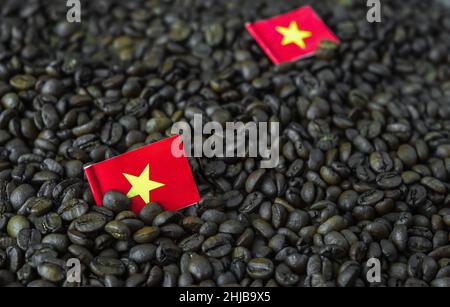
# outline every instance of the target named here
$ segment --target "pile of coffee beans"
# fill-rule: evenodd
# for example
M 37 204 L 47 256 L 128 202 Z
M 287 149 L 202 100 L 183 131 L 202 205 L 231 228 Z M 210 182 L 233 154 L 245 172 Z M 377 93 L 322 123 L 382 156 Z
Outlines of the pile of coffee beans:
M 67 23 L 65 1 L 3 1 L 0 7 L 0 286 L 282 286 L 395 286 L 450 286 L 450 11 L 436 1 L 382 1 L 382 23 L 368 23 L 366 1 L 190 0 L 82 1 L 81 23 Z M 95 205 L 82 167 L 168 137 L 173 122 L 191 121 L 195 114 L 202 114 L 205 121 L 280 122 L 281 134 L 280 161 L 274 169 L 262 169 L 258 158 L 190 158 L 190 162 L 202 199 L 198 204 L 178 212 L 163 211 L 159 205 L 151 202 L 138 214 L 130 211 L 128 197 L 113 190 L 104 195 L 102 207 Z M 339 45 L 323 42 L 315 57 L 274 66 L 246 31 L 244 23 L 283 13 L 309 3 L 342 41 Z M 81 282 L 67 278 L 74 257 L 81 262 Z M 372 258 L 379 260 L 381 277 L 372 276 L 367 261 Z

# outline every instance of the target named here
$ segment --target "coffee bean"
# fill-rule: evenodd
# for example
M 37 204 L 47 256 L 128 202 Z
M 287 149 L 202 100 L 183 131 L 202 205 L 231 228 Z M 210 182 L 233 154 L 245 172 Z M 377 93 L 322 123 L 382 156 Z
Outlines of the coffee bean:
M 90 263 L 90 268 L 93 272 L 99 276 L 112 275 L 117 275 L 119 276 L 125 273 L 126 269 L 125 266 L 120 260 L 112 258 L 102 257 L 95 257 Z
M 129 255 L 130 259 L 136 262 L 137 263 L 141 263 L 149 261 L 155 256 L 156 248 L 154 245 L 150 244 L 139 244 L 130 249 L 130 253 Z
M 250 277 L 257 279 L 262 279 L 266 280 L 268 279 L 273 275 L 274 271 L 274 265 L 272 261 L 266 258 L 255 258 L 251 260 L 250 260 L 247 265 L 247 273 L 248 273 Z
M 154 219 L 158 214 L 162 212 L 161 208 L 158 204 L 154 203 L 150 203 L 142 208 L 139 214 L 140 219 L 147 225 L 152 225 Z
M 147 227 L 143 227 L 137 231 L 133 234 L 133 239 L 138 243 L 148 243 L 152 241 L 158 237 L 160 233 L 159 228 L 157 227 L 145 226 Z
M 10 196 L 10 200 L 11 204 L 16 210 L 20 208 L 25 202 L 29 197 L 34 196 L 35 192 L 34 188 L 31 185 L 27 184 L 22 184 L 13 190 Z
M 100 213 L 90 212 L 74 220 L 74 225 L 75 229 L 83 233 L 86 233 L 95 231 L 100 229 L 103 228 L 106 223 L 106 217 Z
M 103 206 L 113 211 L 114 212 L 119 212 L 128 209 L 129 203 L 130 205 L 130 200 L 123 194 L 117 191 L 111 190 L 113 191 L 108 191 L 103 197 L 102 202 Z
M 226 221 L 221 224 L 220 225 L 218 230 L 222 233 L 226 233 L 234 235 L 239 235 L 244 231 L 244 227 L 239 221 L 233 220 L 229 220 L 227 221 Z
M 207 279 L 211 277 L 213 273 L 213 269 L 210 264 L 207 258 L 201 256 L 195 255 L 190 259 L 190 261 L 188 267 L 189 272 L 191 273 L 196 280 L 201 281 Z
M 59 98 L 64 92 L 64 85 L 60 80 L 56 79 L 48 79 L 44 84 L 41 89 L 41 93 L 45 95 L 51 95 Z
M 383 189 L 392 189 L 398 187 L 402 182 L 402 178 L 394 172 L 390 172 L 386 173 L 382 173 L 376 176 L 376 182 L 378 186 L 379 187 Z
M 416 185 L 411 186 L 408 191 L 408 193 L 406 197 L 406 202 L 410 207 L 415 208 L 416 208 L 422 205 L 425 201 L 427 196 L 427 192 L 425 188 L 421 185 L 420 184 L 416 184 Z
M 369 158 L 369 163 L 372 169 L 377 173 L 388 172 L 393 169 L 393 162 L 390 156 L 385 152 L 378 152 L 378 151 L 372 153 Z
M 210 237 L 203 242 L 202 247 L 202 251 L 208 256 L 217 258 L 222 257 L 230 253 L 232 248 L 231 242 L 231 238 L 226 234 L 218 234 Z
M 24 216 L 18 215 L 14 215 L 16 216 L 11 217 L 7 225 L 7 232 L 10 237 L 15 238 L 16 238 L 21 231 L 21 230 L 30 228 L 30 223 Z
M 168 211 L 164 211 L 155 216 L 153 223 L 154 226 L 160 226 L 168 223 L 177 222 L 181 217 L 181 216 L 178 212 Z
M 51 246 L 60 253 L 64 253 L 66 252 L 69 245 L 69 241 L 68 237 L 64 234 L 53 233 L 47 235 L 42 239 L 42 243 L 47 244 Z
M 44 264 L 39 265 L 37 269 L 38 273 L 42 278 L 51 282 L 59 282 L 65 278 L 65 276 L 64 272 L 60 266 L 50 263 L 42 263 Z
M 291 271 L 291 270 L 288 266 L 284 264 L 279 264 L 281 265 L 278 265 L 275 271 L 275 278 L 278 283 L 279 284 L 286 287 L 296 285 L 299 281 L 299 276 Z
M 127 240 L 130 236 L 131 232 L 127 225 L 124 223 L 120 221 L 111 221 L 106 224 L 104 228 L 107 233 L 111 235 L 114 239 L 121 240 Z
M 372 222 L 365 227 L 365 230 L 371 234 L 369 235 L 371 235 L 377 239 L 380 240 L 388 237 L 390 230 L 384 223 L 380 222 Z
M 336 215 L 332 217 L 331 217 L 322 224 L 320 226 L 317 230 L 318 234 L 326 234 L 332 231 L 338 231 L 343 229 L 347 226 L 347 222 L 346 221 L 343 217 Z
M 70 221 L 74 220 L 80 217 L 86 213 L 89 209 L 89 205 L 84 201 L 80 199 L 75 199 L 75 198 L 66 201 L 62 203 L 60 207 L 58 209 L 58 213 L 61 217 L 63 220 Z
M 41 242 L 41 235 L 39 231 L 35 229 L 26 228 L 22 228 L 17 234 L 17 244 L 22 250 L 26 251 L 29 247 L 39 243 Z
M 166 242 L 168 243 L 161 244 L 157 247 L 156 252 L 156 260 L 158 264 L 165 265 L 170 264 L 176 261 L 180 256 L 181 251 L 178 246 L 170 242 Z
M 184 251 L 198 251 L 203 243 L 205 239 L 203 235 L 194 234 L 184 239 L 179 243 L 179 247 Z
M 49 212 L 52 208 L 53 207 L 53 203 L 50 199 L 44 198 L 33 197 L 29 198 L 18 212 L 21 212 L 24 208 L 27 214 L 28 213 L 33 216 L 42 216 Z
M 10 81 L 10 85 L 19 90 L 28 90 L 33 88 L 36 82 L 36 78 L 31 75 L 15 75 Z
M 359 196 L 358 200 L 358 204 L 365 206 L 373 205 L 374 204 L 383 199 L 384 195 L 385 194 L 381 191 L 377 190 L 368 190 Z
M 439 180 L 435 178 L 427 176 L 421 179 L 421 184 L 430 189 L 438 193 L 442 193 L 442 194 L 446 193 L 447 189 L 445 185 Z
M 343 265 L 341 269 L 337 278 L 337 285 L 340 287 L 350 287 L 354 286 L 357 278 L 360 273 L 360 269 L 359 266 L 353 264 L 349 264 L 347 267 L 343 268 L 345 266 Z
M 257 219 L 253 221 L 252 225 L 256 230 L 259 233 L 264 237 L 267 238 L 272 238 L 275 233 L 274 229 L 273 228 L 270 224 L 265 221 L 261 219 Z
M 431 284 L 432 287 L 449 287 L 450 283 L 450 279 L 449 277 L 445 277 L 443 278 L 439 278 L 432 281 Z
M 397 153 L 397 154 L 402 161 L 408 166 L 411 166 L 417 163 L 417 154 L 415 150 L 411 145 L 407 144 L 403 144 L 398 148 Z
M 256 209 L 261 203 L 263 199 L 263 194 L 259 192 L 255 192 L 248 194 L 248 195 L 244 200 L 242 204 L 239 208 L 239 211 L 243 213 L 250 213 L 256 210 Z

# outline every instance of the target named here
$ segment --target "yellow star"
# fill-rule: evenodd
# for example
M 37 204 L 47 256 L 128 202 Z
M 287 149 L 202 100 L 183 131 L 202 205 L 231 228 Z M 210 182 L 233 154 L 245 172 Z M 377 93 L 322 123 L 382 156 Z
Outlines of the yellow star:
M 164 184 L 155 181 L 149 180 L 149 163 L 145 168 L 139 176 L 129 175 L 131 174 L 122 173 L 132 186 L 128 192 L 126 197 L 131 198 L 136 196 L 140 196 L 146 204 L 150 202 L 150 191 L 158 188 L 164 186 Z
M 284 46 L 288 44 L 293 43 L 300 47 L 300 48 L 304 49 L 306 46 L 304 39 L 311 37 L 311 33 L 312 32 L 299 30 L 297 23 L 295 21 L 291 21 L 288 28 L 283 27 L 279 26 L 275 27 L 276 31 L 283 35 L 283 38 L 281 44 Z

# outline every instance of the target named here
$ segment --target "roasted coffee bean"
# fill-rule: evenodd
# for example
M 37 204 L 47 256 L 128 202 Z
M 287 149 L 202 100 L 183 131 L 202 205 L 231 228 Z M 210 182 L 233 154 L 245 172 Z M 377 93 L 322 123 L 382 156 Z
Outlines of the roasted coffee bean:
M 332 231 L 338 231 L 344 229 L 347 225 L 347 224 L 346 220 L 342 217 L 338 215 L 334 215 L 336 216 L 331 217 L 324 222 L 324 223 L 320 225 L 317 231 L 320 234 L 326 234 Z
M 447 189 L 445 185 L 441 181 L 437 179 L 432 177 L 426 176 L 421 179 L 421 184 L 433 191 L 438 193 L 442 193 L 442 194 L 446 193 Z
M 130 203 L 130 200 L 123 194 L 119 192 L 112 190 L 114 191 L 108 191 L 103 197 L 102 202 L 103 206 L 109 209 L 114 212 L 121 212 L 119 211 L 127 210 Z
M 335 172 L 332 168 L 324 166 L 323 165 L 320 169 L 320 174 L 322 178 L 327 184 L 332 185 L 336 185 L 340 183 L 341 179 L 338 173 Z
M 106 217 L 103 215 L 99 213 L 94 212 L 90 212 L 78 218 L 74 221 L 74 225 L 75 229 L 83 233 L 87 233 L 99 230 L 99 229 L 103 228 L 107 221 Z
M 34 196 L 35 192 L 34 188 L 31 185 L 27 184 L 23 184 L 21 185 L 20 185 L 11 192 L 10 199 L 11 205 L 12 205 L 14 209 L 18 210 L 25 202 L 29 197 Z
M 165 211 L 160 213 L 154 218 L 153 223 L 154 226 L 159 226 L 170 223 L 177 222 L 179 219 L 180 221 L 181 216 L 178 212 L 170 211 Z
M 365 230 L 372 236 L 378 240 L 380 240 L 384 238 L 387 238 L 390 232 L 390 229 L 385 223 L 378 221 L 368 224 L 365 228 Z
M 64 253 L 66 252 L 69 245 L 69 241 L 68 237 L 64 234 L 53 233 L 47 235 L 42 239 L 42 243 L 47 244 L 52 247 L 57 251 L 60 253 Z
M 244 231 L 244 227 L 239 221 L 235 220 L 229 220 L 227 221 L 226 221 L 221 224 L 220 225 L 218 230 L 222 233 L 226 233 L 234 235 L 239 235 Z
M 264 237 L 267 238 L 272 238 L 275 233 L 274 229 L 273 228 L 270 224 L 265 221 L 261 219 L 257 219 L 253 221 L 252 225 L 256 231 Z
M 22 251 L 19 247 L 15 246 L 9 246 L 6 250 L 6 255 L 8 259 L 7 267 L 9 271 L 15 273 L 22 267 L 24 260 L 24 255 Z
M 19 90 L 28 90 L 33 88 L 36 82 L 36 78 L 31 75 L 16 75 L 10 79 L 10 85 Z
M 210 237 L 203 242 L 202 247 L 202 251 L 207 255 L 211 257 L 217 258 L 222 257 L 230 253 L 232 249 L 232 238 L 227 234 L 217 234 L 217 235 Z
M 63 220 L 70 221 L 74 220 L 80 217 L 86 213 L 89 209 L 89 205 L 84 201 L 80 199 L 75 199 L 73 198 L 62 203 L 60 207 L 58 209 L 58 213 L 61 217 Z
M 384 151 L 380 152 L 377 151 L 372 153 L 369 158 L 369 163 L 372 169 L 377 173 L 388 172 L 394 167 L 393 162 L 390 156 L 385 152 Z
M 63 269 L 57 265 L 52 263 L 44 263 L 40 265 L 39 265 L 37 269 L 38 274 L 44 279 L 49 281 L 52 282 L 58 282 L 62 281 L 65 277 L 65 275 Z
M 180 257 L 181 251 L 178 246 L 170 242 L 168 242 L 159 245 L 156 250 L 156 260 L 158 264 L 165 265 L 170 264 L 176 261 Z
M 63 225 L 62 219 L 61 218 L 58 214 L 54 212 L 51 212 L 41 217 L 37 218 L 36 218 L 34 222 L 34 226 L 43 234 L 52 233 L 60 231 Z
M 99 276 L 113 275 L 117 275 L 119 276 L 125 273 L 126 270 L 125 266 L 120 260 L 112 258 L 102 257 L 95 257 L 90 263 L 90 268 L 93 272 Z
M 68 251 L 77 258 L 83 263 L 87 265 L 92 261 L 93 257 L 92 253 L 86 248 L 85 247 L 73 244 L 68 247 Z
M 154 245 L 150 244 L 139 244 L 130 249 L 129 256 L 129 258 L 137 263 L 142 263 L 150 261 L 155 255 L 156 251 L 156 247 Z
M 198 251 L 201 247 L 201 246 L 205 239 L 203 235 L 194 234 L 184 239 L 179 243 L 179 247 L 184 251 Z
M 358 277 L 360 273 L 360 267 L 356 264 L 348 262 L 343 264 L 337 277 L 337 285 L 340 287 L 350 287 L 354 286 Z
M 255 258 L 251 260 L 250 260 L 247 265 L 247 273 L 251 277 L 257 279 L 261 279 L 266 280 L 270 278 L 274 273 L 274 265 L 272 261 L 266 258 Z
M 401 225 L 396 225 L 393 229 L 390 235 L 390 239 L 399 251 L 403 251 L 405 250 L 407 245 L 408 236 L 407 225 L 403 225 L 399 224 Z
M 12 238 L 16 238 L 20 232 L 24 229 L 28 229 L 31 225 L 27 218 L 21 215 L 15 215 L 9 219 L 7 226 L 7 231 L 8 235 Z
M 402 178 L 394 172 L 389 172 L 387 173 L 383 173 L 379 174 L 376 178 L 376 182 L 378 186 L 379 187 L 383 189 L 392 189 L 398 187 L 402 182 Z
M 427 253 L 431 251 L 432 249 L 432 242 L 429 240 L 425 238 L 416 236 L 410 236 L 408 240 L 408 249 L 412 251 L 413 252 L 420 252 Z
M 158 204 L 154 203 L 151 203 L 143 207 L 139 214 L 140 219 L 146 223 L 146 225 L 152 225 L 154 219 L 158 214 L 162 212 L 162 210 Z
M 382 191 L 378 190 L 368 190 L 359 196 L 358 200 L 358 204 L 362 205 L 363 206 L 368 206 L 373 205 L 383 199 L 384 195 L 384 193 Z
M 397 153 L 398 157 L 402 160 L 403 163 L 410 167 L 417 163 L 417 158 L 418 160 L 417 153 L 415 149 L 415 148 L 408 144 L 403 144 L 398 148 Z
M 119 240 L 126 240 L 130 237 L 131 233 L 130 228 L 124 223 L 120 221 L 115 220 L 107 223 L 104 228 L 107 233 L 111 235 L 114 239 Z
M 417 208 L 422 205 L 425 201 L 427 196 L 427 192 L 425 188 L 421 185 L 417 184 L 410 187 L 409 186 L 408 192 L 406 198 L 406 202 L 409 206 L 413 208 Z
M 18 211 L 18 213 L 31 214 L 29 215 L 36 216 L 42 216 L 47 213 L 52 209 L 53 205 L 52 201 L 49 199 L 45 198 L 31 197 L 25 203 Z
M 159 236 L 160 232 L 159 228 L 157 227 L 145 226 L 136 231 L 133 235 L 133 239 L 138 243 L 148 243 L 154 240 Z
M 17 242 L 17 246 L 19 246 L 22 250 L 26 251 L 29 247 L 34 245 L 40 243 L 42 238 L 41 234 L 38 230 L 34 229 L 24 228 L 17 233 L 17 238 L 16 236 Z
M 287 219 L 286 224 L 285 226 L 291 230 L 295 232 L 297 232 L 301 229 L 309 224 L 310 220 L 308 213 L 305 211 L 299 210 L 295 210 L 291 212 L 290 212 Z
M 433 287 L 446 287 L 446 288 L 450 286 L 450 277 L 442 277 L 444 278 L 439 278 L 432 281 L 430 285 Z
M 275 278 L 278 284 L 279 284 L 286 287 L 296 285 L 299 281 L 299 276 L 293 272 L 291 270 L 288 266 L 282 263 L 283 264 L 278 265 L 276 269 L 275 270 Z
M 243 202 L 239 208 L 239 211 L 243 213 L 250 213 L 256 211 L 256 210 L 263 200 L 263 194 L 259 192 L 252 192 L 245 198 Z
M 201 281 L 209 278 L 212 277 L 213 271 L 213 269 L 209 262 L 207 258 L 198 255 L 194 255 L 189 261 L 188 270 L 197 281 Z

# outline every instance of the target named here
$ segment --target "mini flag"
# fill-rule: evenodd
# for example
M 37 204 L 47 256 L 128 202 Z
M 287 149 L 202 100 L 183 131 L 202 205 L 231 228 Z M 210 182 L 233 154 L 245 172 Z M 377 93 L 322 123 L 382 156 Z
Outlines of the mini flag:
M 109 190 L 116 190 L 125 194 L 131 201 L 131 209 L 138 213 L 142 207 L 151 202 L 157 202 L 164 210 L 178 210 L 193 204 L 199 200 L 199 195 L 181 140 L 181 136 L 174 136 L 142 147 L 101 162 L 87 166 L 84 170 L 92 191 L 94 199 L 97 205 L 101 205 L 103 195 Z M 177 156 L 172 153 L 172 143 L 179 150 Z
M 305 6 L 298 9 L 268 19 L 246 24 L 247 30 L 274 63 L 278 64 L 282 62 L 290 61 L 310 56 L 318 49 L 320 42 L 324 40 L 339 43 L 338 39 L 328 28 L 325 24 L 310 6 Z

